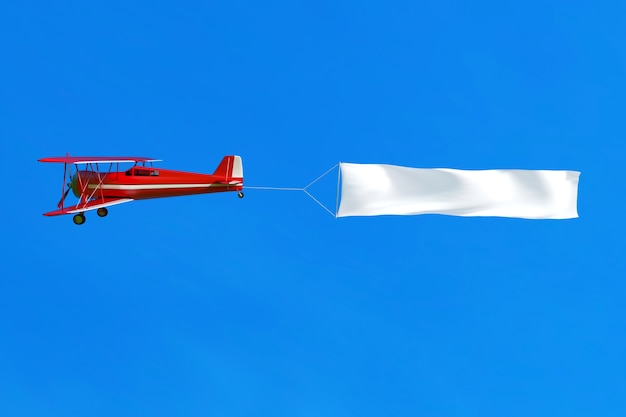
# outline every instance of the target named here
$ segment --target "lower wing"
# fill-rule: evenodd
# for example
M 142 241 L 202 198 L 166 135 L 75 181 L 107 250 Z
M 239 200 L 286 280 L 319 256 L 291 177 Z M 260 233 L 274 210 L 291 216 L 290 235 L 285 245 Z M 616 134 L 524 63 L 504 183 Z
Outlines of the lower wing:
M 128 202 L 133 201 L 133 199 L 127 198 L 105 198 L 103 199 L 98 199 L 92 200 L 86 203 L 78 204 L 74 206 L 65 207 L 61 209 L 45 213 L 44 212 L 44 216 L 55 216 L 69 214 L 73 214 L 96 209 L 109 206 L 120 204 Z

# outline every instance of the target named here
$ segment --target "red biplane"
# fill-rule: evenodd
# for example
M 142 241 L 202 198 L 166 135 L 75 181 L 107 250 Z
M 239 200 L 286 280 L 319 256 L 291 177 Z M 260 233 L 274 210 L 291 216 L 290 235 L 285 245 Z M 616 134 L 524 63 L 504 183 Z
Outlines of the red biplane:
M 225 156 L 213 174 L 204 174 L 154 168 L 152 164 L 161 160 L 142 157 L 77 157 L 69 156 L 42 158 L 40 162 L 64 163 L 64 167 L 62 197 L 58 204 L 58 209 L 43 214 L 47 216 L 74 214 L 73 220 L 78 226 L 85 222 L 85 211 L 96 210 L 98 216 L 103 217 L 108 214 L 108 206 L 129 202 L 134 200 L 180 196 L 220 192 L 237 191 L 239 197 L 243 199 L 243 164 L 240 156 Z M 65 201 L 70 189 L 79 201 L 74 205 L 65 206 Z M 119 163 L 135 163 L 130 169 L 120 171 Z M 101 165 L 108 166 L 107 171 L 101 170 Z

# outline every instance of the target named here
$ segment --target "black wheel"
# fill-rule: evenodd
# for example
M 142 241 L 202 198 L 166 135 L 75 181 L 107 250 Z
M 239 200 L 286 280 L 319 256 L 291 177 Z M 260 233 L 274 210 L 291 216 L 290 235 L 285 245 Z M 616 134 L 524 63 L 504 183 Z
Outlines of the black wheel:
M 238 197 L 240 198 L 244 198 L 244 193 L 240 191 L 239 193 L 238 191 Z
M 102 207 L 97 209 L 97 214 L 99 217 L 103 217 L 107 216 L 108 212 L 108 209 L 104 207 Z
M 80 213 L 73 216 L 73 222 L 77 225 L 81 225 L 85 223 L 86 219 L 85 215 L 82 213 Z

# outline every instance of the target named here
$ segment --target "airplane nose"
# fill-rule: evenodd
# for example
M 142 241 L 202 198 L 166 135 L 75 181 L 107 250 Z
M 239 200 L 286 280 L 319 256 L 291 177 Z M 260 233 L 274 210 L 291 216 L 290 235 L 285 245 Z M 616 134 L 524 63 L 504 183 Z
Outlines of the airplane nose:
M 71 188 L 73 193 L 77 198 L 80 197 L 81 193 L 79 188 L 77 175 L 75 174 L 71 176 L 70 183 L 69 187 Z

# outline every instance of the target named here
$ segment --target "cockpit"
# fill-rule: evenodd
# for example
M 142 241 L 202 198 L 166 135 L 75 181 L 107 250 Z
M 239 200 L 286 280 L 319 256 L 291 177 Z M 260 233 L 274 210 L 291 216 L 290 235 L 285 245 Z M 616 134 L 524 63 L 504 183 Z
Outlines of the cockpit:
M 159 175 L 159 171 L 155 169 L 143 168 L 133 167 L 125 172 L 126 177 L 127 176 L 157 176 Z

